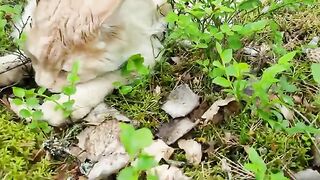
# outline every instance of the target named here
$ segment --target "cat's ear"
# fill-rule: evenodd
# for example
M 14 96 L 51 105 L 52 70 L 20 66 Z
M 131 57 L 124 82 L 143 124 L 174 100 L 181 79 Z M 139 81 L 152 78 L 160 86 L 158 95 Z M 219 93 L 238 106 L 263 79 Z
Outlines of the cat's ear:
M 92 12 L 93 17 L 99 21 L 97 23 L 100 25 L 109 17 L 115 12 L 124 0 L 97 0 L 93 1 L 91 0 L 87 0 L 86 3 L 90 8 Z

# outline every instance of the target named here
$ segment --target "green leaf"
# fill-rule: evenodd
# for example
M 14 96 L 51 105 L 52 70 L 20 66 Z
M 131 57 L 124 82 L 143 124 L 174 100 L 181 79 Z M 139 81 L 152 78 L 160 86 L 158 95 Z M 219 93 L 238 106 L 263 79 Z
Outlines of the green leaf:
M 223 77 L 217 77 L 212 81 L 213 83 L 226 88 L 231 86 L 231 84 L 228 80 Z
M 314 80 L 320 85 L 320 63 L 313 63 L 311 66 L 311 72 Z
M 222 76 L 226 73 L 225 72 L 223 69 L 219 68 L 215 68 L 211 71 L 210 71 L 208 75 L 209 75 L 209 77 L 213 79 L 217 77 Z
M 118 173 L 118 175 L 117 180 L 138 180 L 138 172 L 132 167 L 127 167 L 123 169 Z
M 34 97 L 29 97 L 31 98 L 26 98 L 26 105 L 30 107 L 35 107 L 39 106 L 39 100 L 38 99 Z
M 23 98 L 25 95 L 25 90 L 21 88 L 15 87 L 11 88 L 13 89 L 13 94 L 17 97 Z
M 179 16 L 173 12 L 169 12 L 166 17 L 167 22 L 169 23 L 173 23 L 178 20 Z
M 19 106 L 23 104 L 23 101 L 20 99 L 18 98 L 13 99 L 12 101 L 15 105 Z
M 70 96 L 74 94 L 75 94 L 76 90 L 76 87 L 74 86 L 67 86 L 63 88 L 63 93 L 68 96 Z
M 283 173 L 284 172 L 280 172 L 273 174 L 273 172 L 270 176 L 270 180 L 289 180 L 289 178 L 285 177 Z
M 46 90 L 46 88 L 42 87 L 38 89 L 37 93 L 40 95 L 44 94 L 44 93 Z
M 132 159 L 136 154 L 137 149 L 135 149 L 134 144 L 134 139 L 133 141 L 132 137 L 135 131 L 134 127 L 131 125 L 123 123 L 121 123 L 120 126 L 121 131 L 120 134 L 120 140 L 123 145 L 124 145 L 125 149 Z
M 142 128 L 137 130 L 136 130 L 133 135 L 133 139 L 136 139 L 135 145 L 139 148 L 141 149 L 147 147 L 152 144 L 153 138 L 152 131 L 151 133 L 150 129 L 146 128 Z
M 278 60 L 278 64 L 285 65 L 289 63 L 291 60 L 292 62 L 292 60 L 296 54 L 296 51 L 295 51 L 288 53 L 283 56 Z
M 133 89 L 132 86 L 121 86 L 119 89 L 120 93 L 124 95 L 128 94 L 128 93 L 132 92 Z
M 242 10 L 249 10 L 257 7 L 261 5 L 262 3 L 261 4 L 260 0 L 246 0 L 248 1 L 244 1 L 239 5 L 239 9 Z
M 223 62 L 223 63 L 227 64 L 228 63 L 232 60 L 232 56 L 233 54 L 232 49 L 227 49 L 223 51 L 221 55 L 220 55 Z
M 232 35 L 234 36 L 230 36 L 226 39 L 228 40 L 229 47 L 235 50 L 237 50 L 241 48 L 242 48 L 241 36 L 237 34 Z
M 157 176 L 149 173 L 147 175 L 147 180 L 159 180 Z
M 19 115 L 23 118 L 27 118 L 31 117 L 31 112 L 29 110 L 25 109 L 21 109 L 19 112 Z
M 216 42 L 216 49 L 219 54 L 223 53 L 222 52 L 222 47 L 220 43 L 218 42 Z
M 157 164 L 157 163 L 154 158 L 155 157 L 151 156 L 143 154 L 139 156 L 135 165 L 135 168 L 138 170 L 145 171 L 150 169 L 156 166 Z
M 42 111 L 38 110 L 36 112 L 35 110 L 32 114 L 32 120 L 41 120 L 43 118 L 43 114 Z
M 246 168 L 246 169 L 255 173 L 255 176 L 257 180 L 264 180 L 264 179 L 266 172 L 267 168 L 266 165 L 263 160 L 259 155 L 254 148 L 250 147 L 251 148 L 246 149 L 247 154 L 248 152 L 249 159 L 251 162 L 250 164 L 248 163 L 243 166 Z

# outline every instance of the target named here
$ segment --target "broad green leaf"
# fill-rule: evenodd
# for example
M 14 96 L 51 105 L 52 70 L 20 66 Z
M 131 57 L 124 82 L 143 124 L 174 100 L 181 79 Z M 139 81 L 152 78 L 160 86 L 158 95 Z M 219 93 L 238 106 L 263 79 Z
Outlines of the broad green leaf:
M 209 75 L 209 77 L 213 79 L 217 77 L 222 76 L 226 73 L 225 72 L 223 69 L 217 68 L 215 68 L 211 71 L 210 71 L 208 75 Z
M 26 105 L 29 107 L 35 107 L 39 106 L 39 100 L 38 99 L 34 97 L 29 97 L 31 98 L 26 98 Z
M 119 90 L 121 94 L 125 95 L 129 93 L 133 90 L 132 86 L 121 86 Z
M 228 80 L 223 77 L 217 77 L 212 81 L 213 83 L 226 88 L 231 86 L 231 84 Z
M 146 147 L 152 144 L 153 136 L 151 131 L 147 128 L 143 128 L 136 130 L 133 135 L 133 139 L 135 139 L 135 144 L 138 148 L 142 148 L 141 149 Z
M 249 164 L 245 164 L 244 167 L 249 170 L 255 173 L 255 176 L 257 180 L 264 180 L 264 179 L 266 172 L 267 168 L 266 165 L 263 160 L 259 155 L 254 148 L 250 147 L 251 148 L 246 149 L 246 151 L 249 157 L 249 160 L 252 162 Z
M 278 64 L 283 65 L 287 64 L 293 59 L 296 54 L 296 51 L 295 51 L 288 53 L 283 56 L 278 60 Z
M 320 85 L 320 63 L 313 63 L 311 66 L 311 72 L 314 80 Z
M 13 94 L 17 97 L 23 98 L 25 95 L 25 90 L 21 88 L 15 87 L 11 88 L 13 89 Z
M 225 71 L 227 72 L 225 73 L 229 76 L 232 76 L 237 77 L 237 71 L 235 67 L 236 66 L 231 65 L 227 67 L 226 67 Z
M 221 56 L 221 58 L 224 64 L 226 64 L 230 62 L 231 62 L 233 53 L 232 50 L 233 49 L 227 49 L 223 51 L 220 56 Z
M 12 101 L 14 104 L 19 106 L 23 104 L 23 101 L 21 99 L 17 98 L 13 99 Z
M 242 44 L 241 40 L 241 36 L 237 34 L 232 35 L 234 36 L 230 36 L 227 38 L 228 42 L 229 48 L 231 48 L 235 50 L 237 50 L 241 48 L 242 48 L 243 45 Z
M 36 112 L 35 110 L 32 114 L 32 120 L 41 120 L 43 118 L 43 114 L 42 111 L 38 110 Z
M 75 94 L 76 90 L 75 86 L 67 86 L 63 88 L 63 93 L 68 96 L 70 96 L 74 94 Z
M 19 111 L 19 115 L 23 118 L 28 118 L 32 116 L 30 115 L 32 115 L 30 111 L 26 109 L 22 109 Z
M 154 167 L 158 164 L 157 163 L 154 158 L 155 157 L 143 154 L 139 156 L 135 165 L 135 168 L 138 170 L 145 171 Z
M 46 88 L 42 87 L 38 89 L 37 93 L 40 95 L 42 95 L 46 90 Z
M 222 54 L 222 47 L 220 43 L 218 42 L 216 42 L 216 49 L 219 54 Z
M 279 80 L 279 83 L 282 89 L 286 92 L 292 92 L 290 93 L 295 92 L 297 91 L 297 87 L 295 85 L 291 84 L 288 82 L 286 77 L 285 76 L 281 76 Z
M 179 16 L 173 12 L 169 12 L 166 17 L 166 21 L 169 23 L 173 23 L 178 20 Z
M 127 167 L 123 169 L 118 173 L 117 180 L 138 180 L 138 176 L 139 176 L 137 171 L 132 167 Z
M 149 173 L 147 175 L 147 180 L 159 180 L 157 176 Z
M 270 176 L 270 180 L 289 180 L 289 178 L 285 177 L 283 173 L 284 172 L 280 172 L 273 174 L 273 172 Z
M 121 123 L 120 126 L 121 131 L 120 134 L 120 139 L 122 144 L 124 145 L 125 149 L 132 159 L 135 156 L 137 152 L 136 152 L 137 150 L 134 145 L 134 139 L 132 138 L 135 131 L 134 127 L 131 125 L 123 123 Z
M 260 0 L 245 0 L 247 1 L 243 1 L 239 6 L 239 9 L 242 10 L 249 10 L 257 7 L 261 5 L 262 3 L 261 4 Z

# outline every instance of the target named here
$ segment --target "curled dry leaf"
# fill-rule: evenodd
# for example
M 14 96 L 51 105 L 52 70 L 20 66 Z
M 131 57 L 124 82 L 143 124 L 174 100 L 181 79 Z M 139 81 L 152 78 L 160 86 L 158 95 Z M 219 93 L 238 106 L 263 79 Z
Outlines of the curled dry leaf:
M 191 139 L 189 140 L 187 140 L 182 139 L 178 141 L 178 144 L 179 148 L 183 149 L 186 153 L 186 158 L 188 162 L 193 164 L 196 165 L 200 164 L 202 156 L 202 153 L 201 144 Z
M 320 48 L 317 48 L 313 49 L 308 49 L 306 53 L 307 55 L 307 59 L 309 59 L 311 61 L 318 63 L 320 62 Z
M 169 165 L 160 165 L 162 166 L 158 166 L 151 169 L 151 174 L 156 175 L 158 178 L 158 180 L 191 180 L 191 178 L 184 175 L 182 171 L 178 168 L 173 166 L 169 167 Z
M 162 107 L 162 109 L 172 117 L 175 118 L 179 117 L 183 117 L 190 113 L 191 111 L 199 105 L 199 96 L 194 93 L 189 87 L 187 84 L 182 84 L 172 91 L 168 97 L 166 102 Z
M 156 95 L 160 95 L 161 93 L 161 87 L 157 85 L 154 90 L 154 94 Z
M 314 142 L 315 142 L 312 146 L 313 163 L 314 166 L 320 167 L 320 135 L 315 135 L 315 137 L 313 138 L 315 138 Z
M 294 120 L 294 112 L 289 109 L 285 106 L 281 105 L 277 106 L 279 107 L 280 111 L 285 119 L 290 120 Z
M 161 139 L 157 139 L 148 147 L 144 149 L 144 152 L 152 156 L 154 156 L 156 161 L 159 162 L 160 162 L 161 159 L 163 159 L 167 161 L 173 153 L 174 151 L 174 149 L 169 146 L 163 141 Z
M 166 144 L 170 145 L 177 141 L 180 138 L 187 133 L 192 129 L 199 123 L 191 121 L 189 118 L 184 118 L 182 119 L 176 119 L 168 123 L 163 124 L 159 129 L 159 131 L 157 134 L 157 136 L 163 140 Z
M 217 123 L 223 120 L 223 114 L 222 116 L 219 112 L 220 108 L 226 106 L 230 103 L 235 101 L 235 98 L 225 98 L 227 99 L 222 99 L 218 100 L 212 104 L 210 108 L 200 117 L 203 119 L 205 119 L 205 125 L 208 121 L 212 121 L 213 123 Z M 233 109 L 238 109 L 236 108 L 230 108 Z
M 94 179 L 105 178 L 116 172 L 125 166 L 129 161 L 129 157 L 119 139 L 120 128 L 118 120 L 111 120 L 94 127 L 92 126 L 83 130 L 77 137 L 79 141 L 78 146 L 85 154 L 85 157 L 80 157 L 83 159 L 88 159 L 95 163 L 92 168 L 88 175 L 88 179 Z
M 101 103 L 93 109 L 84 120 L 85 121 L 91 124 L 99 124 L 103 122 L 108 118 L 114 119 L 120 121 L 126 122 L 130 122 L 130 119 L 123 115 L 118 111 L 114 108 L 110 107 L 106 104 L 105 103 Z
M 301 171 L 295 174 L 294 176 L 296 179 L 297 180 L 318 180 L 320 179 L 320 175 L 318 171 L 310 169 L 306 169 L 306 170 Z

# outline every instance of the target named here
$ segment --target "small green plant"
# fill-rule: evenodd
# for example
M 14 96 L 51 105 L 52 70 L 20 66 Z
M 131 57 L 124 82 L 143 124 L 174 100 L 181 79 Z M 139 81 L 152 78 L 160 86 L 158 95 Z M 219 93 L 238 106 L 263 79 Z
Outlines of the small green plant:
M 131 166 L 125 168 L 120 171 L 117 178 L 119 180 L 138 180 L 142 172 L 147 172 L 152 168 L 156 166 L 157 162 L 154 159 L 154 157 L 143 153 L 143 149 L 151 145 L 153 140 L 153 136 L 150 130 L 146 128 L 142 128 L 137 130 L 135 130 L 133 126 L 128 124 L 122 123 L 120 126 L 121 131 L 120 135 L 120 139 L 130 157 L 131 161 Z M 152 180 L 157 179 L 156 177 L 147 173 L 147 179 Z
M 62 110 L 65 117 L 69 117 L 72 112 L 72 107 L 75 101 L 70 98 L 76 92 L 76 88 L 75 84 L 80 80 L 77 74 L 79 67 L 79 61 L 73 64 L 72 70 L 67 77 L 68 85 L 64 87 L 62 93 L 68 97 L 67 101 L 61 104 L 58 100 L 60 96 L 56 94 L 50 95 L 45 95 L 46 88 L 32 89 L 27 90 L 22 88 L 17 87 L 13 87 L 13 94 L 16 96 L 13 100 L 14 105 L 23 106 L 19 113 L 22 118 L 31 119 L 32 121 L 28 126 L 30 129 L 43 131 L 44 133 L 48 133 L 51 131 L 51 127 L 43 120 L 42 122 L 43 114 L 40 108 L 40 103 L 43 99 L 44 102 L 49 101 L 56 103 L 56 110 Z
M 144 58 L 140 55 L 142 54 L 134 54 L 136 55 L 132 55 L 124 64 L 121 69 L 121 72 L 123 76 L 128 77 L 132 77 L 136 79 L 132 82 L 131 81 L 131 85 L 124 85 L 120 82 L 114 82 L 113 84 L 118 91 L 123 95 L 125 95 L 133 91 L 133 87 L 136 86 L 138 86 L 144 83 L 145 83 L 146 77 L 147 76 L 148 76 L 150 72 L 148 68 L 143 64 L 144 62 Z
M 259 155 L 254 148 L 251 147 L 246 150 L 249 157 L 250 163 L 247 163 L 244 165 L 246 169 L 254 173 L 255 175 L 256 180 L 289 180 L 289 178 L 286 178 L 283 173 L 284 172 L 271 173 L 273 172 L 268 171 L 267 166 L 263 160 Z

